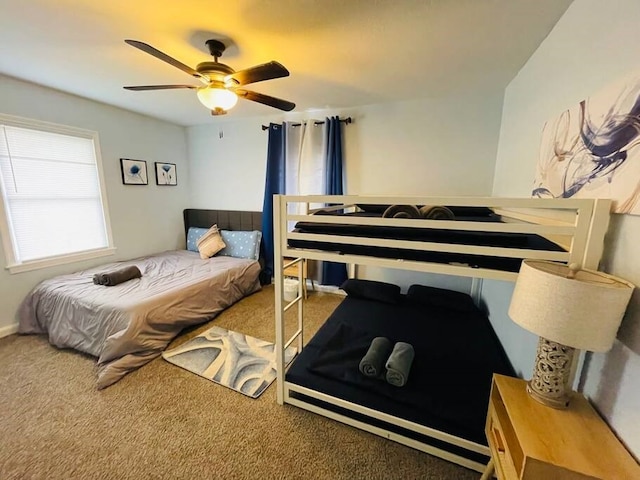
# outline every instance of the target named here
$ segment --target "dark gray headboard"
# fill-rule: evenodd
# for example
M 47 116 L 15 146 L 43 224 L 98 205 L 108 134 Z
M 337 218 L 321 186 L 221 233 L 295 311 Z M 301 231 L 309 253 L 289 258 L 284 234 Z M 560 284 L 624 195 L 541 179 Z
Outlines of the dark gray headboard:
M 185 233 L 185 238 L 190 227 L 208 228 L 215 224 L 221 229 L 226 230 L 241 230 L 246 231 L 255 230 L 262 231 L 262 212 L 250 211 L 215 210 L 193 209 L 185 209 L 183 213 Z M 261 244 L 260 258 L 259 260 L 263 269 L 265 264 L 264 257 L 264 249 Z M 265 283 L 264 275 L 261 273 L 261 283 Z
M 184 214 L 185 237 L 190 227 L 195 227 L 208 228 L 217 223 L 219 229 L 230 230 L 262 230 L 262 212 L 221 210 L 185 209 Z

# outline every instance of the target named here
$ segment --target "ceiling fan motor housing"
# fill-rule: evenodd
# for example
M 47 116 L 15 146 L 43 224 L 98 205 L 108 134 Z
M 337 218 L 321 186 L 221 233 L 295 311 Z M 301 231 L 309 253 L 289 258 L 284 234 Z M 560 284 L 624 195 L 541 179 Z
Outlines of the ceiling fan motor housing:
M 206 75 L 212 79 L 221 80 L 227 75 L 231 74 L 235 72 L 232 68 L 227 65 L 221 63 L 215 62 L 202 62 L 197 65 L 196 70 L 199 74 Z
M 226 46 L 220 41 L 213 39 L 208 39 L 205 43 L 209 49 L 210 54 L 216 58 L 221 57 L 226 48 Z

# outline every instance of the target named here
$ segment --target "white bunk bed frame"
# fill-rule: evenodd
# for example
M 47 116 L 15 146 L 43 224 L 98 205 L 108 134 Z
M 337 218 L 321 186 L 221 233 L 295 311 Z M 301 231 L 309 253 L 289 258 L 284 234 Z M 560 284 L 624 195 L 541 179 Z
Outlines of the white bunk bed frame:
M 372 196 L 293 196 L 275 195 L 274 200 L 274 248 L 277 387 L 277 403 L 296 406 L 381 436 L 480 472 L 484 471 L 485 465 L 462 456 L 389 430 L 353 418 L 291 396 L 295 392 L 346 409 L 467 450 L 489 456 L 489 448 L 483 445 L 301 386 L 285 380 L 286 368 L 284 350 L 297 341 L 298 352 L 302 350 L 304 341 L 304 308 L 302 284 L 302 267 L 299 272 L 298 296 L 291 302 L 285 305 L 283 269 L 309 259 L 469 277 L 515 281 L 517 273 L 467 266 L 385 258 L 288 247 L 288 239 L 294 239 L 443 252 L 474 254 L 500 257 L 541 259 L 572 263 L 585 268 L 598 269 L 609 220 L 611 201 L 607 199 L 556 199 L 481 197 L 406 197 Z M 525 233 L 543 236 L 564 247 L 566 252 L 425 242 L 290 232 L 288 226 L 297 221 L 362 225 L 392 226 L 467 231 Z M 322 210 L 354 209 L 363 204 L 410 205 L 435 205 L 488 207 L 501 216 L 504 223 L 413 219 L 326 216 L 313 214 L 317 209 L 313 205 L 332 205 Z M 298 309 L 297 329 L 289 338 L 285 337 L 284 313 L 296 305 Z M 286 265 L 280 260 L 285 257 L 296 258 Z M 478 288 L 475 282 L 472 290 Z

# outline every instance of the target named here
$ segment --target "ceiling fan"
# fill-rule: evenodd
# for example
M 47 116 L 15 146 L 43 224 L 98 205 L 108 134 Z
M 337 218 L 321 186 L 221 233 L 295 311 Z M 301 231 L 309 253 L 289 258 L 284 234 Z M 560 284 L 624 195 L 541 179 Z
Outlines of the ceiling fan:
M 217 62 L 226 48 L 223 42 L 213 39 L 205 42 L 211 54 L 214 58 L 214 62 L 203 62 L 198 64 L 195 69 L 190 67 L 149 45 L 140 41 L 127 39 L 126 43 L 147 53 L 179 69 L 201 81 L 203 85 L 165 85 L 125 86 L 124 89 L 136 91 L 174 89 L 196 89 L 199 101 L 211 110 L 212 115 L 220 115 L 224 114 L 235 105 L 239 97 L 259 103 L 285 111 L 290 111 L 295 108 L 295 104 L 291 102 L 238 87 L 262 81 L 289 76 L 289 71 L 280 63 L 273 61 L 243 70 L 236 71 L 227 65 Z

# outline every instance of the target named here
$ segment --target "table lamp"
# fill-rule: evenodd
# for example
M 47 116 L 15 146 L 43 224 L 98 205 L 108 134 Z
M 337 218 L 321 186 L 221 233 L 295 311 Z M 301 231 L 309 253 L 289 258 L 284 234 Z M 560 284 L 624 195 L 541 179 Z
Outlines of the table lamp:
M 542 260 L 523 260 L 509 308 L 509 315 L 514 322 L 539 336 L 535 364 L 532 377 L 527 386 L 528 394 L 542 404 L 561 409 L 568 407 L 571 391 L 568 382 L 575 349 L 581 349 L 598 352 L 607 352 L 612 346 L 634 288 L 633 284 L 605 273 Z

